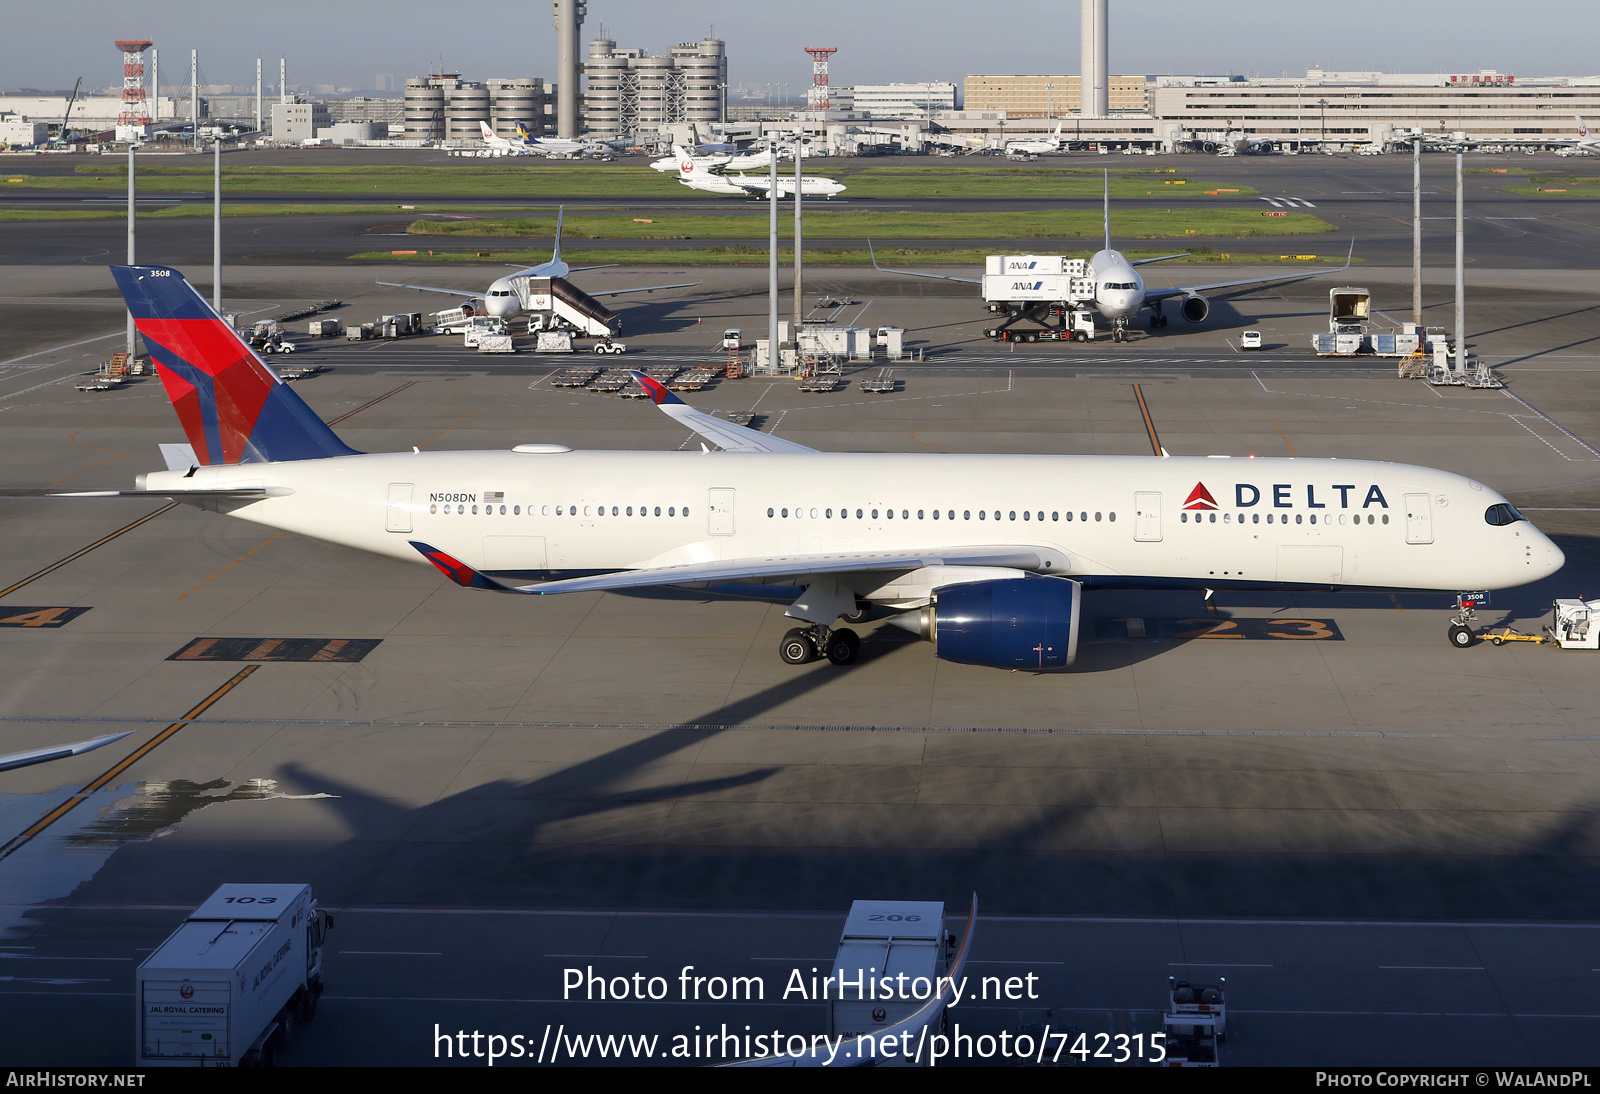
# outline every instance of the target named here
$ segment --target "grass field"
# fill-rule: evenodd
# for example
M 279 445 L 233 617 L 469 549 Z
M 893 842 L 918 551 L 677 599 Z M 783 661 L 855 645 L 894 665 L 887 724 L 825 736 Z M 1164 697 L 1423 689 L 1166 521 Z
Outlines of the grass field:
M 1103 233 L 1103 216 L 1099 210 L 1060 210 L 1030 213 L 1025 217 L 1012 213 L 932 213 L 849 211 L 816 211 L 807 212 L 803 231 L 811 239 L 844 238 L 904 239 L 1097 238 Z M 1256 209 L 1178 208 L 1171 210 L 1112 210 L 1112 234 L 1121 238 L 1180 239 L 1187 234 L 1210 238 L 1296 235 L 1334 231 L 1333 225 L 1304 212 L 1272 217 Z M 711 216 L 659 215 L 643 219 L 624 216 L 567 216 L 563 228 L 564 237 L 576 239 L 760 239 L 767 235 L 767 217 L 761 214 Z M 410 235 L 494 238 L 551 238 L 555 232 L 555 217 L 501 219 L 417 220 L 407 228 Z M 780 237 L 793 238 L 793 217 L 780 217 Z
M 1544 194 L 1566 197 L 1600 197 L 1600 177 L 1590 176 L 1530 176 L 1527 185 L 1507 186 L 1502 189 L 1508 192 L 1536 196 Z
M 606 264 L 663 267 L 700 266 L 759 266 L 768 263 L 767 249 L 743 244 L 687 250 L 565 250 L 563 257 L 575 266 Z M 420 251 L 415 254 L 396 254 L 383 250 L 349 255 L 350 260 L 422 263 L 480 263 L 501 268 L 506 263 L 538 264 L 550 260 L 548 248 L 534 249 L 510 249 L 478 252 Z M 991 250 L 965 250 L 876 247 L 878 263 L 896 266 L 921 265 L 965 265 L 979 272 Z M 1183 262 L 1187 264 L 1320 264 L 1343 263 L 1345 255 L 1294 255 L 1216 251 L 1209 247 L 1196 247 Z M 822 266 L 869 266 L 872 262 L 866 250 L 827 250 L 806 247 L 807 264 Z M 1155 257 L 1173 252 L 1169 249 L 1123 251 L 1131 259 Z M 781 262 L 792 262 L 792 250 L 780 248 Z
M 223 192 L 256 194 L 421 195 L 526 198 L 545 196 L 667 196 L 687 193 L 674 178 L 644 166 L 584 165 L 355 167 L 351 166 L 250 166 L 224 162 Z M 968 196 L 1017 197 L 1094 197 L 1102 192 L 1101 170 L 1044 166 L 984 166 L 932 160 L 925 165 L 887 166 L 856 158 L 819 161 L 806 167 L 807 173 L 832 176 L 845 183 L 852 195 L 864 197 Z M 73 176 L 8 175 L 0 179 L 0 197 L 10 188 L 120 191 L 126 187 L 125 165 L 109 163 L 80 165 Z M 1109 172 L 1113 197 L 1143 196 L 1179 192 L 1203 197 L 1217 186 L 1161 171 L 1122 169 Z M 141 193 L 210 193 L 213 166 L 141 165 L 136 169 Z M 1241 186 L 1218 196 L 1254 195 L 1257 191 Z
M 230 204 L 225 201 L 222 207 L 223 217 L 242 217 L 352 214 L 395 215 L 397 219 L 427 213 L 526 212 L 522 207 L 449 206 L 401 208 L 395 205 L 299 205 L 277 204 Z M 126 210 L 116 205 L 92 210 L 16 210 L 0 209 L 0 222 L 111 219 L 125 219 Z M 158 219 L 211 217 L 214 211 L 209 203 L 198 203 L 138 212 L 139 219 L 154 218 Z

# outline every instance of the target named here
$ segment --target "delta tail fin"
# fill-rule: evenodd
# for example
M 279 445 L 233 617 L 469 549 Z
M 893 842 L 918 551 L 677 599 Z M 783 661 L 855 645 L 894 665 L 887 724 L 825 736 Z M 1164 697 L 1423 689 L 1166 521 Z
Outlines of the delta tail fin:
M 292 461 L 358 454 L 350 448 L 223 321 L 178 270 L 158 266 L 115 266 L 110 267 L 200 465 Z

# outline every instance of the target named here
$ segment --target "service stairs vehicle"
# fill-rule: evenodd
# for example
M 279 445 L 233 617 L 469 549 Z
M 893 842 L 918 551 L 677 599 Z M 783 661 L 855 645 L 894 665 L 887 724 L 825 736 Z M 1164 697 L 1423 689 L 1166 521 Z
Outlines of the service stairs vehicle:
M 313 1019 L 323 988 L 323 945 L 333 919 L 318 909 L 309 884 L 230 884 L 222 885 L 138 967 L 135 984 L 137 1016 L 134 1065 L 141 1067 L 200 1067 L 271 1066 L 291 1031 Z
M 563 277 L 512 276 L 509 280 L 523 310 L 544 317 L 543 329 L 566 329 L 579 336 L 610 337 L 620 331 L 620 316 Z

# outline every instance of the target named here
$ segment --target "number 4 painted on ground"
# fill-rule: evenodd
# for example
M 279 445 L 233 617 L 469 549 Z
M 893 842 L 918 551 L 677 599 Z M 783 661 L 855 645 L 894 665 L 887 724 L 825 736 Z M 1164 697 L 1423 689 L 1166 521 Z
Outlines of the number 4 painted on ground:
M 43 608 L 25 608 L 0 615 L 0 627 L 59 627 L 87 609 L 66 607 L 45 607 Z

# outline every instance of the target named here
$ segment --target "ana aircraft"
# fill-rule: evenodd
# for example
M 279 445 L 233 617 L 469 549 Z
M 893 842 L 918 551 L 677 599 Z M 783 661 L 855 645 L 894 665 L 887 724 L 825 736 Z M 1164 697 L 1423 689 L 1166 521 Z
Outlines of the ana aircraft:
M 769 175 L 722 174 L 704 168 L 681 147 L 674 147 L 678 158 L 678 181 L 690 188 L 719 195 L 761 198 L 766 196 L 770 187 Z M 832 178 L 802 175 L 800 181 L 801 197 L 820 197 L 830 199 L 847 188 Z M 778 197 L 794 197 L 795 181 L 792 175 L 782 174 L 781 165 L 778 180 Z
M 358 453 L 342 441 L 221 319 L 176 269 L 113 265 L 113 274 L 187 434 L 187 451 L 167 452 L 168 470 L 145 473 L 132 491 L 30 491 L 26 496 L 157 496 L 396 559 L 427 562 L 459 587 L 532 596 L 663 586 L 785 586 L 801 589 L 785 613 L 801 624 L 784 635 L 778 653 L 788 663 L 854 661 L 860 640 L 837 620 L 858 621 L 873 604 L 900 612 L 893 622 L 934 641 L 940 659 L 1000 668 L 1055 669 L 1073 664 L 1080 639 L 1081 594 L 1085 587 L 1490 589 L 1524 584 L 1556 572 L 1563 553 L 1489 486 L 1446 471 L 1362 460 L 821 452 L 695 411 L 646 375 L 634 374 L 664 412 L 705 439 L 700 451 L 576 451 L 557 443 L 519 444 L 505 451 Z M 1457 646 L 1474 640 L 1462 619 L 1450 633 Z
M 1230 280 L 1152 290 L 1147 288 L 1137 266 L 1184 257 L 1183 253 L 1132 260 L 1110 246 L 1109 188 L 1107 175 L 1104 222 L 1105 246 L 1089 258 L 1086 278 L 1095 282 L 1094 310 L 1112 325 L 1114 341 L 1126 341 L 1128 327 L 1146 307 L 1152 308 L 1151 328 L 1166 327 L 1169 318 L 1164 314 L 1164 303 L 1176 300 L 1178 313 L 1189 323 L 1203 323 L 1209 314 L 1209 302 L 1205 293 L 1271 284 L 1285 284 L 1347 269 L 1353 260 L 1354 242 L 1344 267 L 1297 271 L 1290 275 Z M 869 240 L 869 253 L 876 269 L 884 272 L 982 285 L 984 279 L 887 268 L 878 265 Z M 1050 308 L 1061 303 L 1054 301 L 1028 301 L 1017 304 L 1023 316 L 1043 322 Z M 1027 268 L 1004 272 L 1026 275 Z M 1030 256 L 1015 256 L 1018 262 L 1026 262 Z
M 381 285 L 439 293 L 461 298 L 477 311 L 487 315 L 508 318 L 514 317 L 523 309 L 526 280 L 520 288 L 517 280 L 544 277 L 565 278 L 571 273 L 604 268 L 611 264 L 573 268 L 564 261 L 561 250 L 561 238 L 565 207 L 560 207 L 551 261 L 529 268 L 518 268 L 516 272 L 496 279 L 484 291 L 443 288 L 406 283 L 377 282 Z M 583 295 L 597 298 L 693 286 L 699 283 L 673 283 L 675 284 L 612 290 Z

